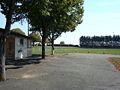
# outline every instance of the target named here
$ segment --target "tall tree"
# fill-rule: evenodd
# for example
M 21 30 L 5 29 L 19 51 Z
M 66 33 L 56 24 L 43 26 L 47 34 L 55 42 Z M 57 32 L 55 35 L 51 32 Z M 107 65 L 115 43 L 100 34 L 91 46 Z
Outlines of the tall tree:
M 83 6 L 82 8 L 83 2 L 83 0 L 69 0 L 71 1 L 63 0 L 44 0 L 44 2 L 42 2 L 42 0 L 41 1 L 33 2 L 32 6 L 36 6 L 31 10 L 32 11 L 28 13 L 28 17 L 30 20 L 31 25 L 34 27 L 34 31 L 36 29 L 38 31 L 42 32 L 42 57 L 44 60 L 45 56 L 45 41 L 47 37 L 48 37 L 47 32 L 49 32 L 49 30 L 55 30 L 50 32 L 52 32 L 52 34 L 50 35 L 55 36 L 53 35 L 57 33 L 58 28 L 56 28 L 56 25 L 60 23 L 58 22 L 62 23 L 60 25 L 66 28 L 61 29 L 61 30 L 59 29 L 60 30 L 59 33 L 69 31 L 74 31 L 76 26 L 82 22 L 83 10 Z M 56 29 L 51 29 L 51 28 L 55 28 Z
M 2 38 L 1 41 L 1 52 L 3 53 L 0 53 L 1 54 L 0 57 L 0 81 L 2 81 L 6 80 L 5 67 L 5 62 L 6 56 L 5 58 L 6 50 L 6 43 L 5 45 L 6 41 L 6 37 L 7 38 L 10 31 L 11 25 L 13 23 L 20 20 L 22 18 L 23 18 L 22 14 L 19 13 L 21 13 L 21 9 L 20 11 L 23 1 L 25 0 L 0 0 L 0 5 L 1 13 L 5 16 L 6 20 L 5 29 L 4 27 L 4 32 L 1 38 Z
M 6 22 L 4 34 L 3 33 L 2 38 L 1 49 L 2 47 L 1 52 L 2 52 L 0 56 L 1 56 L 0 59 L 1 59 L 0 72 L 0 81 L 2 81 L 6 80 L 5 67 L 5 61 L 6 47 L 5 48 L 6 44 L 5 46 L 6 40 L 6 38 L 11 26 L 11 22 L 12 16 L 14 5 L 14 0 L 9 0 L 11 1 L 5 0 L 1 0 L 0 2 L 1 8 L 3 11 L 2 12 L 6 17 Z
M 48 38 L 51 43 L 51 55 L 54 55 L 55 50 L 54 45 L 54 40 L 55 40 L 62 34 L 61 29 L 60 31 L 57 27 L 56 30 L 54 27 L 50 29 L 47 35 L 48 35 Z
M 49 19 L 51 19 L 49 17 L 49 13 L 50 9 L 49 6 L 50 2 L 47 0 L 34 0 L 31 5 L 29 3 L 28 9 L 31 8 L 31 11 L 28 12 L 28 18 L 32 27 L 32 29 L 36 30 L 34 31 L 39 31 L 41 33 L 42 39 L 42 57 L 44 60 L 45 56 L 45 45 L 46 35 L 46 31 L 50 23 L 51 23 Z

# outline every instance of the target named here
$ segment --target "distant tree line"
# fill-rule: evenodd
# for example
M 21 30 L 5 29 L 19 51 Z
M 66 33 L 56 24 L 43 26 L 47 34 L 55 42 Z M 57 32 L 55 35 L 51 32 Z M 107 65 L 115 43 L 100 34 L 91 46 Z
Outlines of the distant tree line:
M 54 46 L 61 47 L 61 46 L 64 47 L 79 47 L 79 45 L 67 44 L 54 44 Z M 51 46 L 49 43 L 47 46 Z
M 120 48 L 120 36 L 118 35 L 114 35 L 112 36 L 91 36 L 93 37 L 87 36 L 81 36 L 80 39 L 80 47 L 87 48 Z

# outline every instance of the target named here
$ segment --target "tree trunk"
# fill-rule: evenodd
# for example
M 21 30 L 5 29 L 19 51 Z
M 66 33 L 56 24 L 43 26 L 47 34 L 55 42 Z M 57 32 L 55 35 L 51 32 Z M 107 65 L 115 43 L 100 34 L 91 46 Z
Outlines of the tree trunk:
M 2 35 L 0 35 L 0 48 L 2 45 Z M 0 50 L 0 62 L 1 60 L 1 55 L 2 51 L 1 53 L 1 47 Z M 1 62 L 0 64 L 1 66 Z
M 51 44 L 52 44 L 51 47 L 52 45 L 51 51 L 51 55 L 54 55 L 54 49 L 55 51 L 54 44 L 54 39 L 52 39 Z
M 0 59 L 1 57 L 0 68 L 0 81 L 5 81 L 6 79 L 5 66 L 5 61 L 6 49 L 5 50 L 6 46 L 5 48 L 6 39 L 3 35 L 1 45 L 1 52 Z
M 4 32 L 2 38 L 1 50 L 0 61 L 1 59 L 0 66 L 0 81 L 5 81 L 6 79 L 5 66 L 6 52 L 6 41 L 7 35 L 8 35 L 10 30 L 11 24 L 12 15 L 14 7 L 14 0 L 10 0 L 12 1 L 9 3 L 9 10 L 7 15 L 6 16 L 6 23 Z
M 42 59 L 45 59 L 45 47 L 46 35 L 46 30 L 47 29 L 43 28 L 43 32 L 42 39 Z
M 33 48 L 35 46 L 35 42 L 33 40 Z

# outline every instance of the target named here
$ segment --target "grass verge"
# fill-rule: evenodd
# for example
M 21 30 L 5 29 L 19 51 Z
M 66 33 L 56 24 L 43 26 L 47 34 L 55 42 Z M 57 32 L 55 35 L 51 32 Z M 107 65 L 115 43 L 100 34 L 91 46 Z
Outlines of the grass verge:
M 115 57 L 111 57 L 107 60 L 112 63 L 119 72 L 120 70 L 120 58 Z

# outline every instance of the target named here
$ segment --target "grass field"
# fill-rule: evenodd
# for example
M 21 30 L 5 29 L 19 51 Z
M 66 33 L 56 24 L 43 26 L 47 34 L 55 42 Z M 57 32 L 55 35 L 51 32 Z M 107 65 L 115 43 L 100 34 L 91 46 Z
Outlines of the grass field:
M 102 54 L 109 54 L 120 55 L 120 49 L 100 49 L 86 48 L 72 47 L 55 47 L 55 53 L 57 54 L 70 53 L 89 53 Z M 32 53 L 35 54 L 41 54 L 41 47 L 40 46 L 38 47 L 33 47 Z M 51 52 L 51 48 L 52 47 L 48 46 L 46 48 L 46 54 L 50 54 Z

